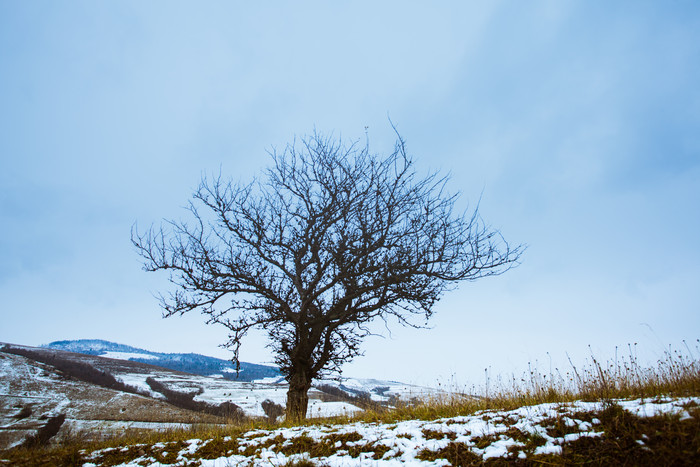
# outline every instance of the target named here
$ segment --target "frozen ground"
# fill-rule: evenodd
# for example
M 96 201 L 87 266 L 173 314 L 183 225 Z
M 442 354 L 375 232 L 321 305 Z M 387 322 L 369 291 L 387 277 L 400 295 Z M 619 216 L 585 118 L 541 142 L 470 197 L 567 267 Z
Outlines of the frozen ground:
M 247 416 L 262 417 L 266 416 L 261 406 L 263 401 L 270 400 L 282 406 L 286 405 L 286 398 L 287 388 L 285 384 L 231 381 L 223 379 L 192 375 L 180 375 L 162 372 L 153 374 L 140 374 L 124 373 L 114 375 L 125 383 L 151 394 L 155 398 L 162 398 L 162 394 L 152 391 L 146 382 L 146 378 L 151 376 L 171 389 L 179 392 L 196 394 L 194 400 L 201 401 L 216 405 L 226 402 L 232 402 L 241 408 Z M 337 415 L 349 415 L 362 409 L 347 402 L 325 400 L 326 396 L 321 391 L 312 388 L 309 393 L 310 399 L 308 413 L 308 417 L 325 417 Z
M 357 423 L 345 425 L 286 428 L 269 431 L 259 430 L 248 432 L 235 440 L 229 438 L 223 441 L 230 443 L 231 451 L 225 456 L 214 459 L 199 458 L 197 453 L 213 440 L 194 439 L 187 442 L 186 447 L 178 449 L 176 462 L 198 459 L 203 467 L 219 467 L 235 465 L 282 465 L 291 460 L 309 459 L 320 465 L 336 466 L 387 465 L 450 465 L 438 455 L 433 455 L 433 461 L 421 461 L 451 445 L 460 443 L 483 460 L 514 455 L 525 459 L 528 455 L 561 453 L 562 446 L 582 437 L 598 437 L 603 434 L 599 427 L 601 421 L 590 415 L 604 409 L 603 402 L 577 402 L 567 404 L 546 404 L 524 407 L 510 411 L 483 411 L 473 415 L 426 421 L 412 420 L 389 424 Z M 692 398 L 614 401 L 625 410 L 642 418 L 658 414 L 678 414 L 682 420 L 691 416 L 685 408 L 700 405 L 700 397 Z M 309 453 L 286 454 L 288 447 L 302 444 L 306 446 L 324 445 L 327 455 L 310 459 Z M 127 466 L 161 465 L 149 453 L 120 465 Z M 567 428 L 554 435 L 550 427 L 556 422 Z M 106 450 L 93 453 L 91 459 L 99 463 L 101 456 L 108 454 Z M 160 452 L 171 450 L 171 446 L 163 444 Z M 537 443 L 529 443 L 525 439 L 536 439 Z M 644 438 L 637 443 L 644 444 Z
M 267 378 L 251 382 L 229 380 L 222 378 L 195 375 L 174 371 L 128 360 L 135 357 L 152 357 L 147 354 L 137 354 L 130 352 L 111 351 L 100 356 L 64 352 L 50 349 L 15 346 L 49 354 L 58 352 L 62 356 L 94 367 L 111 374 L 124 383 L 137 389 L 140 393 L 158 401 L 166 399 L 162 394 L 151 389 L 146 380 L 151 377 L 175 391 L 195 394 L 195 400 L 215 405 L 230 402 L 240 407 L 247 416 L 265 417 L 261 403 L 268 399 L 280 405 L 285 406 L 287 387 L 283 378 Z M 9 424 L 25 426 L 22 430 L 36 429 L 37 424 L 15 423 L 13 418 L 28 401 L 16 400 L 19 396 L 41 397 L 41 408 L 36 404 L 32 405 L 50 416 L 57 415 L 65 405 L 71 409 L 66 417 L 79 420 L 92 418 L 85 415 L 94 399 L 93 395 L 105 390 L 96 386 L 60 377 L 50 365 L 41 364 L 18 356 L 0 353 L 0 404 L 4 404 L 4 410 L 0 410 L 0 419 L 3 413 L 9 418 L 0 428 Z M 353 414 L 361 409 L 349 401 L 334 397 L 312 388 L 310 392 L 309 417 L 322 417 Z M 127 415 L 120 405 L 118 416 L 111 415 L 110 419 L 120 419 Z M 367 383 L 366 392 L 370 391 L 377 385 L 372 381 Z M 100 408 L 104 412 L 104 397 L 98 397 Z M 362 384 L 354 382 L 351 387 L 359 388 Z M 324 383 L 330 386 L 339 384 L 334 381 Z M 343 391 L 350 396 L 356 395 L 351 391 Z M 133 395 L 123 395 L 127 398 L 140 397 Z M 77 407 L 80 414 L 74 417 Z
M 261 403 L 270 400 L 280 405 L 285 406 L 287 387 L 283 378 L 267 378 L 251 382 L 235 381 L 219 378 L 178 373 L 169 371 L 131 372 L 126 368 L 113 368 L 112 373 L 120 380 L 159 400 L 163 396 L 152 390 L 145 380 L 150 376 L 171 389 L 179 392 L 196 394 L 194 399 L 216 405 L 226 402 L 236 403 L 248 416 L 261 417 L 265 416 Z M 324 417 L 338 415 L 349 415 L 361 409 L 350 400 L 337 400 L 343 398 L 324 392 L 324 388 L 330 387 L 338 390 L 350 398 L 357 397 L 368 397 L 374 401 L 390 404 L 396 400 L 409 401 L 415 399 L 423 400 L 442 397 L 449 395 L 444 391 L 390 381 L 383 381 L 372 379 L 343 378 L 339 379 L 316 380 L 309 394 L 310 402 L 307 417 Z
M 217 405 L 229 401 L 239 406 L 248 416 L 264 416 L 261 404 L 266 398 L 284 407 L 286 401 L 287 386 L 285 380 L 268 378 L 260 381 L 243 382 L 193 375 L 176 375 L 163 373 L 150 375 L 177 392 L 197 393 L 194 399 Z M 423 400 L 448 396 L 446 392 L 433 389 L 385 381 L 344 378 L 340 381 L 334 380 L 316 380 L 309 393 L 310 403 L 308 413 L 308 417 L 323 417 L 337 415 L 348 415 L 361 409 L 349 401 L 333 400 L 333 396 L 324 392 L 322 388 L 330 386 L 338 389 L 351 398 L 368 394 L 373 401 L 390 403 L 394 400 L 409 401 L 415 399 Z M 156 397 L 161 396 L 153 392 L 145 381 L 148 374 L 115 374 L 120 379 L 126 383 L 151 393 Z

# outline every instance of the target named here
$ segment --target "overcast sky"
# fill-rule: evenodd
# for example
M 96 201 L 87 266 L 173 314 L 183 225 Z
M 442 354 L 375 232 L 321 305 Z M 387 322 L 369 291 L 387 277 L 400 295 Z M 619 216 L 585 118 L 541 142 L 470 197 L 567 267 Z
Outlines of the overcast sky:
M 237 179 L 248 180 L 269 164 L 267 152 L 315 129 L 351 139 L 364 138 L 366 126 L 372 150 L 385 154 L 393 145 L 389 114 L 422 170 L 436 169 L 453 174 L 449 187 L 462 193 L 461 205 L 474 205 L 481 195 L 481 215 L 511 242 L 528 244 L 521 266 L 501 276 L 465 284 L 444 296 L 428 331 L 391 327 L 391 332 L 365 341 L 366 354 L 345 366 L 347 375 L 423 383 L 482 384 L 485 368 L 504 376 L 524 370 L 530 361 L 544 369 L 565 362 L 567 352 L 577 365 L 591 352 L 603 359 L 613 355 L 616 347 L 635 343 L 647 358 L 657 358 L 667 346 L 696 348 L 700 325 L 700 3 L 691 1 L 317 2 L 1 1 L 0 6 L 0 341 L 36 346 L 62 339 L 99 338 L 159 351 L 194 352 L 228 358 L 225 330 L 206 325 L 199 314 L 163 319 L 154 294 L 166 287 L 165 277 L 144 272 L 130 240 L 130 228 L 185 216 L 184 207 L 203 174 L 221 171 Z M 241 352 L 242 360 L 265 363 L 271 359 L 260 336 L 253 336 Z

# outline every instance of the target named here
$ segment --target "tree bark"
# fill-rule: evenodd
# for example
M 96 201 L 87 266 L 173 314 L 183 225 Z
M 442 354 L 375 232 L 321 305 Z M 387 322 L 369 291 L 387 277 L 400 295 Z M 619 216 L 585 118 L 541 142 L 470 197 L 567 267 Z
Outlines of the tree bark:
M 289 387 L 287 395 L 286 416 L 288 420 L 298 421 L 305 420 L 308 407 L 308 392 L 311 386 L 311 379 L 306 376 L 308 372 L 302 371 L 297 371 L 289 378 Z

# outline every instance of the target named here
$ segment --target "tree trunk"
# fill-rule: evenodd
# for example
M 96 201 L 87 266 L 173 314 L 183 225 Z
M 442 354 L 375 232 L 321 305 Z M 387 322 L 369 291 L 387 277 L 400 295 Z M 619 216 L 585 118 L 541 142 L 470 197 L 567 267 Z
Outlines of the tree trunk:
M 289 387 L 287 395 L 286 415 L 287 420 L 298 421 L 305 420 L 308 407 L 308 392 L 311 386 L 311 379 L 306 376 L 308 372 L 302 371 L 297 371 L 289 378 Z

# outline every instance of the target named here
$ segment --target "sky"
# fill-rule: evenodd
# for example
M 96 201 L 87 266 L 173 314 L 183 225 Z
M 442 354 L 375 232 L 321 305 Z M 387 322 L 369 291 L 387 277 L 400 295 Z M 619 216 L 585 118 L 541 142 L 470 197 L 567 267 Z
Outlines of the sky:
M 420 170 L 451 173 L 450 190 L 461 192 L 459 207 L 479 205 L 482 217 L 511 243 L 528 245 L 520 266 L 505 274 L 461 285 L 438 302 L 428 330 L 377 326 L 378 335 L 364 341 L 365 354 L 344 366 L 346 375 L 426 384 L 479 385 L 488 377 L 518 375 L 532 365 L 544 371 L 583 363 L 593 355 L 601 361 L 632 350 L 652 362 L 670 347 L 700 354 L 700 88 L 700 4 L 694 1 L 648 1 L 330 2 L 0 1 L 0 341 L 34 346 L 65 339 L 98 338 L 163 352 L 194 352 L 225 358 L 226 329 L 208 325 L 198 313 L 163 319 L 154 294 L 168 290 L 166 276 L 145 272 L 129 237 L 132 225 L 144 226 L 186 217 L 185 206 L 203 175 L 220 171 L 236 180 L 249 181 L 270 163 L 268 152 L 316 129 L 349 140 L 369 138 L 371 149 L 379 154 L 392 150 L 394 136 L 388 118 L 395 124 Z M 241 360 L 259 363 L 272 361 L 263 335 L 252 335 L 241 350 Z

